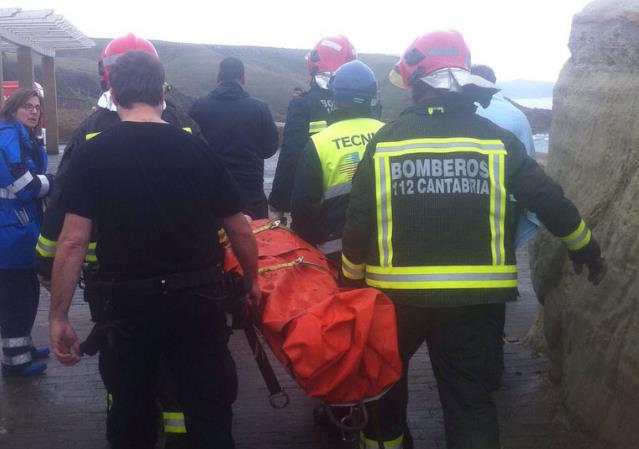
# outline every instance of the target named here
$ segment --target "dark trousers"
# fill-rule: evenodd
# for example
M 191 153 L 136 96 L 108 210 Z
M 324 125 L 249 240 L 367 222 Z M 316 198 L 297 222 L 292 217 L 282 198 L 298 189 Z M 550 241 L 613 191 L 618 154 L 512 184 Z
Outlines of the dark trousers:
M 503 368 L 503 351 L 502 326 L 505 304 L 494 304 L 449 308 L 422 308 L 396 304 L 398 343 L 403 366 L 403 377 L 378 401 L 379 429 L 372 422 L 364 432 L 367 438 L 374 440 L 381 438 L 386 441 L 396 439 L 407 430 L 406 410 L 408 399 L 408 388 L 407 375 L 410 359 L 426 340 L 432 366 L 437 382 L 440 399 L 443 408 L 447 449 L 500 449 L 497 410 L 490 393 L 500 381 Z
M 179 294 L 146 298 L 119 298 L 112 301 L 110 316 L 113 323 L 117 323 L 117 330 L 110 332 L 100 351 L 100 371 L 106 387 L 113 397 L 107 416 L 107 434 L 113 449 L 152 449 L 157 441 L 158 410 L 156 404 L 159 361 L 164 358 L 176 383 L 178 400 L 184 412 L 187 433 L 188 447 L 195 449 L 233 449 L 234 443 L 231 433 L 232 408 L 237 392 L 237 378 L 235 366 L 227 347 L 230 332 L 221 303 L 212 299 L 216 294 L 204 288 Z
M 40 289 L 36 274 L 33 269 L 0 269 L 0 333 L 2 340 L 3 359 L 2 364 L 6 367 L 21 367 L 31 361 L 31 332 L 37 312 L 39 301 L 39 293 Z

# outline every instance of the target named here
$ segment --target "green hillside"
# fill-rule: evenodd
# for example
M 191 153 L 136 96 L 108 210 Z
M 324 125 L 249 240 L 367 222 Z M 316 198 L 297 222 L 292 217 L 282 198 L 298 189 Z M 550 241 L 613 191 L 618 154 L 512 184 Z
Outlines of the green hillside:
M 244 62 L 246 71 L 246 89 L 254 96 L 268 103 L 277 121 L 284 121 L 287 105 L 291 98 L 293 88 L 297 86 L 306 89 L 309 81 L 304 58 L 307 50 L 246 46 L 227 46 L 154 41 L 166 71 L 167 81 L 175 87 L 170 98 L 184 108 L 188 108 L 195 98 L 205 95 L 214 87 L 219 62 L 227 56 L 236 56 Z M 108 43 L 109 39 L 94 39 L 96 47 L 85 50 L 59 52 L 56 61 L 57 86 L 59 98 L 61 140 L 66 140 L 72 131 L 91 111 L 100 92 L 99 78 L 97 72 L 97 63 L 101 49 Z M 408 93 L 392 85 L 386 76 L 396 61 L 395 56 L 372 54 L 360 54 L 360 58 L 372 68 L 378 79 L 383 110 L 382 119 L 388 121 L 396 117 L 410 102 Z M 5 55 L 4 74 L 6 79 L 15 79 L 15 55 Z M 39 67 L 36 67 L 36 79 L 40 78 Z
M 256 47 L 226 46 L 153 41 L 165 67 L 168 82 L 173 85 L 176 93 L 189 103 L 198 97 L 207 94 L 215 85 L 215 79 L 219 62 L 227 56 L 236 56 L 244 62 L 246 71 L 246 89 L 253 95 L 263 100 L 269 104 L 276 120 L 284 121 L 287 105 L 291 97 L 293 88 L 299 86 L 306 89 L 309 81 L 304 58 L 306 50 Z M 92 49 L 68 52 L 60 52 L 56 60 L 58 90 L 61 97 L 84 100 L 88 107 L 99 94 L 99 80 L 97 74 L 97 62 L 100 51 L 108 41 L 107 39 L 94 39 L 96 47 Z M 380 81 L 380 92 L 384 118 L 389 119 L 396 116 L 409 102 L 408 94 L 389 83 L 387 74 L 396 60 L 394 56 L 362 54 L 361 59 L 373 69 Z

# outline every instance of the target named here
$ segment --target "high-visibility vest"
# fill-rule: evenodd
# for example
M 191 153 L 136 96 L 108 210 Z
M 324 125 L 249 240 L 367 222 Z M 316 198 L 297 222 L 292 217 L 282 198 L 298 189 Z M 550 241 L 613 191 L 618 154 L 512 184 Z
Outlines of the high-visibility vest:
M 377 120 L 369 118 L 355 118 L 340 121 L 331 125 L 323 131 L 316 134 L 311 137 L 322 167 L 323 188 L 322 221 L 327 227 L 327 234 L 331 238 L 318 246 L 323 253 L 329 254 L 341 251 L 341 230 L 344 224 L 346 203 L 343 198 L 351 192 L 352 178 L 365 150 L 366 146 L 383 123 Z

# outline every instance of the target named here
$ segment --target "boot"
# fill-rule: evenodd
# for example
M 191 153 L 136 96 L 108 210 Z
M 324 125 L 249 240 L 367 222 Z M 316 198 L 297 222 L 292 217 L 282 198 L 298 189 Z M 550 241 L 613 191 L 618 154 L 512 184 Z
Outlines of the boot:
M 39 347 L 33 346 L 31 348 L 31 355 L 33 360 L 37 360 L 47 358 L 49 357 L 50 351 L 48 347 L 44 346 Z
M 26 364 L 20 366 L 14 367 L 6 365 L 2 365 L 2 373 L 3 377 L 26 377 L 39 375 L 43 373 L 47 368 L 47 364 L 40 362 L 33 362 L 33 361 Z

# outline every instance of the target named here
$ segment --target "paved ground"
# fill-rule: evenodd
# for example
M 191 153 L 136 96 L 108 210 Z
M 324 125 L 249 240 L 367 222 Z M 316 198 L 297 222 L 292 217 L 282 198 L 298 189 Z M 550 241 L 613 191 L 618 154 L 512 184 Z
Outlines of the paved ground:
M 73 368 L 64 367 L 50 359 L 47 374 L 38 378 L 0 380 L 0 449 L 106 449 L 104 438 L 105 393 L 97 373 L 97 358 L 85 358 Z M 508 306 L 506 356 L 506 370 L 502 387 L 495 395 L 500 414 L 503 449 L 585 449 L 592 446 L 580 433 L 568 431 L 561 416 L 557 388 L 546 380 L 547 360 L 519 344 L 519 340 L 526 334 L 537 310 L 537 303 L 531 288 L 528 271 L 527 255 L 524 251 L 520 255 L 522 300 Z M 291 396 L 291 404 L 285 410 L 272 410 L 268 404 L 266 391 L 243 335 L 236 333 L 231 339 L 231 348 L 237 363 L 240 380 L 240 393 L 235 407 L 234 428 L 238 449 L 326 448 L 312 429 L 311 412 L 315 402 L 305 396 L 282 369 L 275 364 L 280 380 Z M 426 352 L 423 347 L 414 359 L 410 369 L 410 388 L 409 421 L 418 449 L 445 449 L 442 416 L 435 383 Z M 71 320 L 82 337 L 87 335 L 90 327 L 88 308 L 76 294 L 71 311 Z M 40 309 L 33 332 L 35 342 L 46 345 L 48 328 L 46 318 L 49 298 L 46 292 L 41 297 Z

